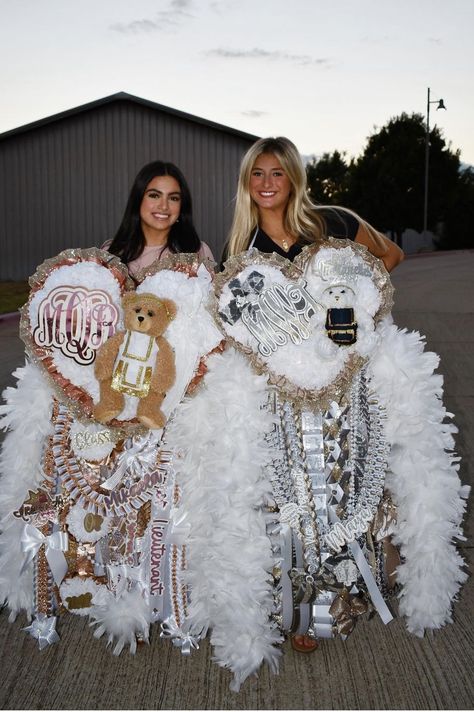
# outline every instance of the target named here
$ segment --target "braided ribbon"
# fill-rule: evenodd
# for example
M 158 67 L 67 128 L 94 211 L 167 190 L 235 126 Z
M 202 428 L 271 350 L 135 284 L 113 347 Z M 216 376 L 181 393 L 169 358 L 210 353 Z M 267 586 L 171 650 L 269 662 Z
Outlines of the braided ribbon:
M 59 531 L 47 536 L 43 535 L 42 532 L 31 524 L 26 524 L 23 529 L 20 541 L 23 554 L 26 556 L 22 566 L 21 573 L 23 573 L 36 556 L 43 545 L 45 546 L 45 554 L 56 584 L 59 585 L 62 581 L 68 570 L 68 565 L 63 552 L 68 550 L 68 537 L 67 533 Z
M 185 634 L 177 625 L 174 616 L 170 616 L 162 622 L 161 626 L 162 630 L 159 637 L 171 639 L 174 646 L 176 647 L 180 647 L 183 655 L 190 655 L 193 649 L 199 649 L 198 641 L 200 637 L 190 635 L 189 633 Z

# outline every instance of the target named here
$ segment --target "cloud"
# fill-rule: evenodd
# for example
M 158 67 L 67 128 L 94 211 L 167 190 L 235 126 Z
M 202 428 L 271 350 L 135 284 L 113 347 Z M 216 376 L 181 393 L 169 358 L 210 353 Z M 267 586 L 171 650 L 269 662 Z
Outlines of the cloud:
M 175 28 L 184 20 L 194 16 L 188 11 L 192 6 L 194 0 L 170 0 L 169 4 L 167 9 L 156 13 L 153 19 L 145 18 L 136 20 L 126 23 L 115 23 L 109 26 L 111 30 L 123 34 L 134 34 L 156 32 L 164 31 Z
M 440 38 L 433 37 L 429 37 L 428 40 L 429 42 L 434 44 L 441 45 L 442 43 L 442 39 Z
M 240 112 L 242 114 L 241 115 L 252 118 L 257 118 L 267 114 L 268 112 L 256 110 L 249 110 Z
M 151 32 L 160 31 L 177 23 L 169 19 L 162 18 L 161 21 L 146 19 L 137 20 L 127 23 L 115 23 L 109 26 L 111 30 L 124 34 L 137 34 L 145 32 Z
M 239 3 L 234 0 L 215 0 L 211 1 L 209 6 L 212 11 L 219 15 L 225 14 L 235 7 Z
M 171 0 L 170 5 L 170 11 L 175 13 L 175 15 L 180 16 L 192 17 L 192 14 L 188 10 L 192 9 L 193 0 Z M 163 12 L 162 14 L 168 14 Z
M 272 51 L 256 48 L 248 50 L 237 50 L 221 48 L 215 48 L 204 53 L 208 56 L 212 56 L 227 59 L 259 59 L 275 61 L 287 61 L 303 65 L 309 65 L 313 64 L 322 65 L 327 65 L 330 61 L 326 58 L 314 58 L 308 55 L 293 54 L 276 50 Z

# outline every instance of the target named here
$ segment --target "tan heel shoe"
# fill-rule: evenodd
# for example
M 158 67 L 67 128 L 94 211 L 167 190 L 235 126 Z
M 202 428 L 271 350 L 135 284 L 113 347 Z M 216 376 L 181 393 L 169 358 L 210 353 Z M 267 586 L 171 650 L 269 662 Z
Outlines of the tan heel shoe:
M 291 643 L 292 647 L 295 651 L 305 653 L 309 653 L 315 651 L 319 646 L 319 642 L 315 639 L 311 637 L 304 635 L 292 635 L 291 638 Z

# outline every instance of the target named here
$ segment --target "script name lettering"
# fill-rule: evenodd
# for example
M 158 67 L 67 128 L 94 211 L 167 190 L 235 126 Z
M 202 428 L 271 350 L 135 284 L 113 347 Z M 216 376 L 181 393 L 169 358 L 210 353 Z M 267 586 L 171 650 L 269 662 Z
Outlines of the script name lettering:
M 279 347 L 287 344 L 289 339 L 296 345 L 309 338 L 310 332 L 309 327 L 310 319 L 317 310 L 322 308 L 305 289 L 305 285 L 288 284 L 282 285 L 276 284 L 261 293 L 256 300 L 242 314 L 242 321 L 258 343 L 258 349 L 262 356 L 267 357 Z
M 336 552 L 340 551 L 345 544 L 353 541 L 358 537 L 367 531 L 368 527 L 374 516 L 374 514 L 369 507 L 364 507 L 359 512 L 343 522 L 339 521 L 334 524 L 331 530 L 325 537 L 325 543 Z
M 107 509 L 125 504 L 154 487 L 158 484 L 162 484 L 165 480 L 168 472 L 163 468 L 159 468 L 151 473 L 147 473 L 140 481 L 134 484 L 129 488 L 124 487 L 118 490 L 114 490 L 109 495 L 105 497 L 104 502 Z M 136 506 L 141 506 L 141 502 Z M 135 506 L 133 501 L 131 505 Z
M 33 333 L 34 342 L 41 347 L 53 347 L 58 349 L 65 355 L 81 365 L 89 365 L 94 362 L 97 349 L 114 333 L 119 316 L 117 308 L 113 305 L 107 292 L 97 289 L 91 290 L 78 286 L 64 286 L 55 287 L 40 304 L 38 311 L 38 323 Z

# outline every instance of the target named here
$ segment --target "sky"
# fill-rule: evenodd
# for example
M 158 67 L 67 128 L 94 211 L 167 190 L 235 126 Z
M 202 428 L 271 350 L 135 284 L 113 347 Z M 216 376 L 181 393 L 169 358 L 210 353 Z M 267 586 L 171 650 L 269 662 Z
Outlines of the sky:
M 402 112 L 426 114 L 427 90 L 430 86 L 432 102 L 442 98 L 448 111 L 437 110 L 434 102 L 430 108 L 430 126 L 436 123 L 453 150 L 460 149 L 462 162 L 474 165 L 474 0 L 132 0 L 0 0 L 0 60 L 1 132 L 122 91 L 259 136 L 285 135 L 294 141 L 304 156 L 339 150 L 354 158 L 363 152 L 367 137 Z

